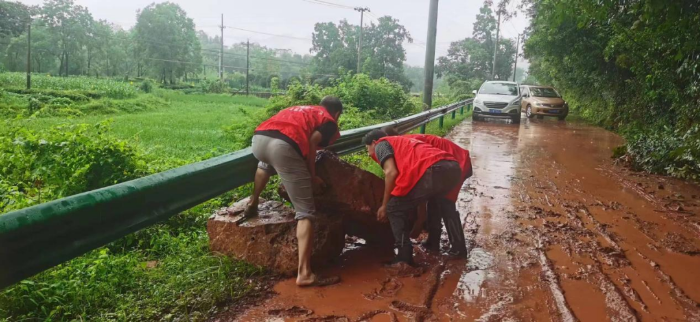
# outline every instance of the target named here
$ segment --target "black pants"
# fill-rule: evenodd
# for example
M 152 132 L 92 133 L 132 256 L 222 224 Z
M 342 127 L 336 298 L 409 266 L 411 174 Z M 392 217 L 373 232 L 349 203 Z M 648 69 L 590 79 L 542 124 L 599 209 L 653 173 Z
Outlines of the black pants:
M 399 250 L 396 260 L 413 264 L 413 249 L 410 239 L 410 235 L 416 215 L 417 206 L 427 201 L 429 205 L 433 204 L 440 208 L 446 207 L 449 202 L 444 196 L 460 183 L 461 177 L 461 171 L 459 165 L 456 161 L 450 161 L 444 160 L 436 163 L 426 170 L 424 174 L 408 194 L 398 197 L 392 196 L 387 205 L 387 214 L 395 240 L 395 245 Z
M 451 247 L 450 253 L 466 254 L 467 250 L 464 232 L 459 213 L 456 208 L 456 203 L 445 198 L 439 198 L 440 199 L 428 203 L 427 217 L 428 229 L 428 244 L 431 247 L 439 247 L 440 237 L 442 230 L 441 219 L 445 224 L 449 240 Z

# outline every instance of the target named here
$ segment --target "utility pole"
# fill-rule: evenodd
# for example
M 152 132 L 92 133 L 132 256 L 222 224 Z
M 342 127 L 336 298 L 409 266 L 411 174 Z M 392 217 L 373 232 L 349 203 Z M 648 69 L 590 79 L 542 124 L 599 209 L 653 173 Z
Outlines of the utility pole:
M 358 51 L 357 72 L 358 75 L 361 71 L 361 52 L 362 48 L 363 26 L 363 19 L 364 13 L 365 11 L 370 12 L 370 9 L 366 7 L 362 8 L 363 7 L 358 7 L 354 8 L 355 11 L 359 11 L 361 14 L 360 32 L 359 36 Z
M 518 34 L 518 36 L 516 44 L 516 49 L 514 66 L 513 77 L 513 81 L 514 83 L 516 79 L 517 67 L 518 56 L 519 48 L 519 44 L 520 34 Z
M 225 29 L 223 18 L 223 14 L 221 14 L 221 27 L 220 25 L 221 31 L 221 43 L 220 50 L 219 69 L 219 73 L 220 79 L 222 82 L 224 77 L 223 66 L 224 46 L 224 38 L 223 40 L 224 32 L 224 27 Z
M 430 109 L 432 106 L 433 82 L 434 76 L 435 54 L 437 28 L 438 8 L 438 0 L 430 0 L 427 42 L 425 59 L 424 90 L 423 96 L 424 110 Z M 425 133 L 425 124 L 421 126 L 420 133 Z
M 492 67 L 491 80 L 494 80 L 495 75 L 496 63 L 497 54 L 499 38 L 500 27 L 501 17 L 501 13 L 502 11 L 500 7 L 497 9 L 498 13 L 498 22 L 497 27 L 496 40 L 494 46 L 494 54 Z
M 26 86 L 27 90 L 31 89 L 31 24 L 32 22 L 30 17 L 27 23 L 27 40 L 28 38 L 27 45 L 27 65 Z
M 249 94 L 249 77 L 250 63 L 249 65 L 250 57 L 250 43 L 248 39 L 247 41 L 246 68 L 246 96 L 250 95 Z

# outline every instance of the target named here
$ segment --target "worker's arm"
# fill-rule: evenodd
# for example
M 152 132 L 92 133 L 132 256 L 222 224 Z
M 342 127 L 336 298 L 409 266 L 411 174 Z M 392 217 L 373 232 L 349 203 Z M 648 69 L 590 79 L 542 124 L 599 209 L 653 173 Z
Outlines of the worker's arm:
M 399 172 L 398 171 L 395 161 L 393 157 L 392 157 L 385 160 L 382 166 L 385 177 L 385 185 L 384 194 L 383 198 L 382 205 L 378 211 L 377 217 L 378 221 L 383 222 L 387 222 L 386 213 L 386 208 L 387 204 L 391 197 L 391 193 L 395 186 L 396 182 L 395 182 Z
M 318 131 L 314 131 L 309 139 L 309 149 L 306 160 L 308 169 L 314 184 L 324 185 L 322 180 L 316 176 L 315 165 L 316 156 L 317 150 L 319 145 L 323 139 L 322 133 Z

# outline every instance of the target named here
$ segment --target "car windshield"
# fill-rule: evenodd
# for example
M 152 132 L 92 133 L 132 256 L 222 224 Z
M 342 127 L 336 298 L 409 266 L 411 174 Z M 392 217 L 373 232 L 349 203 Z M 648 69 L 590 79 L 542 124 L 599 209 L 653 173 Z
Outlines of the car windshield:
M 508 95 L 513 96 L 518 96 L 518 87 L 516 84 L 500 83 L 485 83 L 479 91 L 479 94 Z
M 536 97 L 540 97 L 557 98 L 561 96 L 552 88 L 543 88 L 531 87 L 530 90 L 532 96 Z

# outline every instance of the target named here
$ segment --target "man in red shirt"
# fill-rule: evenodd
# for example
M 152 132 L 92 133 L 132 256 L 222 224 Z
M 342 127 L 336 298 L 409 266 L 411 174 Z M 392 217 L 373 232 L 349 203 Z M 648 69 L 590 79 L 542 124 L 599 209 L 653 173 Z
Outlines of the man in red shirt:
M 452 202 L 451 206 L 441 212 L 437 211 L 435 205 L 428 205 L 428 229 L 429 235 L 427 239 L 423 244 L 427 249 L 435 251 L 439 250 L 439 243 L 442 227 L 441 218 L 445 223 L 451 247 L 449 254 L 455 256 L 467 256 L 467 251 L 463 227 L 461 222 L 459 213 L 456 208 L 457 199 L 463 182 L 473 174 L 469 151 L 462 148 L 451 141 L 435 135 L 417 134 L 408 134 L 403 137 L 412 138 L 431 145 L 454 156 L 460 165 L 461 173 L 461 179 L 460 184 L 447 194 L 446 198 Z M 421 230 L 425 219 L 425 211 L 419 212 L 416 224 Z M 396 136 L 401 135 L 393 127 L 389 126 L 382 129 L 390 136 Z
M 362 139 L 370 156 L 383 167 L 385 178 L 385 188 L 382 206 L 378 210 L 377 219 L 381 221 L 389 220 L 395 240 L 395 245 L 399 250 L 394 262 L 404 262 L 413 265 L 413 248 L 409 238 L 418 206 L 426 202 L 433 204 L 436 212 L 443 212 L 443 209 L 449 209 L 451 201 L 446 198 L 447 194 L 459 184 L 461 176 L 461 170 L 457 161 L 451 154 L 436 148 L 431 145 L 414 139 L 398 136 L 388 136 L 381 128 L 370 132 Z
M 314 274 L 311 269 L 312 244 L 314 239 L 312 221 L 316 215 L 313 193 L 313 186 L 324 185 L 323 180 L 316 176 L 315 163 L 317 149 L 330 145 L 340 137 L 337 122 L 344 108 L 338 98 L 328 96 L 323 98 L 319 106 L 296 106 L 285 109 L 261 124 L 255 131 L 252 141 L 253 155 L 260 161 L 255 177 L 253 194 L 250 203 L 245 211 L 243 220 L 257 216 L 259 198 L 271 175 L 278 174 L 289 196 L 296 213 L 299 256 L 298 274 L 296 283 L 300 286 L 324 286 L 334 284 L 340 280 L 337 276 L 322 278 Z
M 460 184 L 448 193 L 445 197 L 452 202 L 449 207 L 443 208 L 441 212 L 436 209 L 435 205 L 428 203 L 428 238 L 423 245 L 430 250 L 439 251 L 440 236 L 442 229 L 441 218 L 445 225 L 451 247 L 449 254 L 455 256 L 467 256 L 467 251 L 463 227 L 461 222 L 460 215 L 456 208 L 456 204 L 463 182 L 468 178 L 472 176 L 472 167 L 469 152 L 451 141 L 435 135 L 415 134 L 404 135 L 403 136 L 427 143 L 454 156 L 460 166 L 461 172 L 461 177 Z

